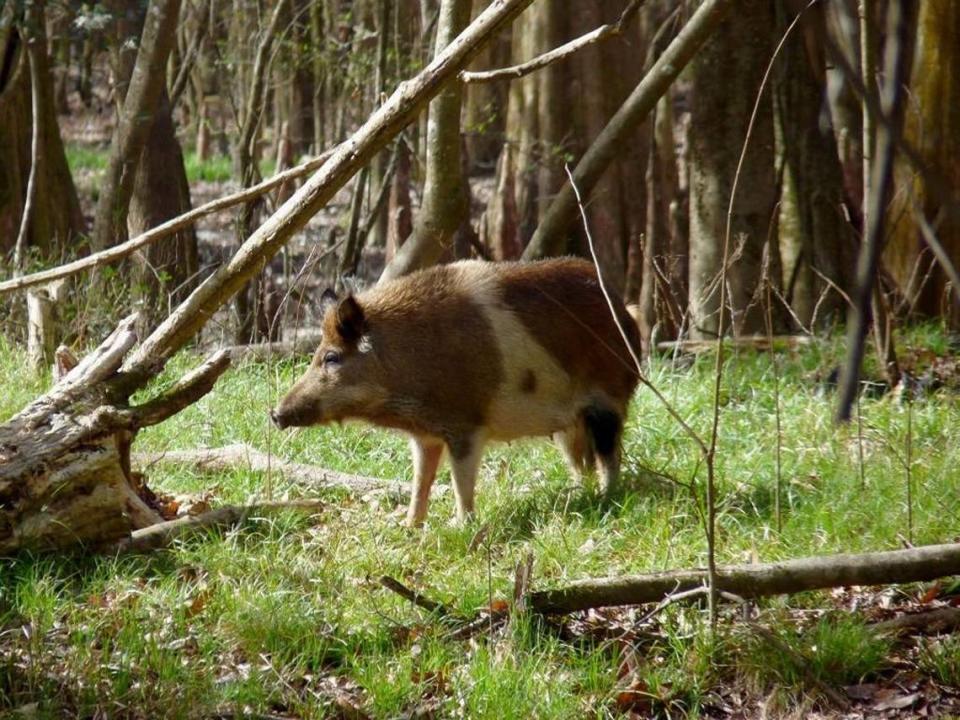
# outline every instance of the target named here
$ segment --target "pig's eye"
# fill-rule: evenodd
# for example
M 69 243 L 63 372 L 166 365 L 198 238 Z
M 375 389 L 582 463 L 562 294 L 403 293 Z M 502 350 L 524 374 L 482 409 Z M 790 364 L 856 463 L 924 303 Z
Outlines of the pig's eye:
M 341 357 L 340 353 L 333 351 L 327 351 L 323 357 L 323 365 L 337 365 L 341 363 Z

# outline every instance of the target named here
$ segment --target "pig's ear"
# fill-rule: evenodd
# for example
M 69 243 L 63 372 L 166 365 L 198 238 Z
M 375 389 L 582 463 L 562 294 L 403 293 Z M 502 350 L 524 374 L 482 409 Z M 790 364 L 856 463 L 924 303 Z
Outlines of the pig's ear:
M 358 340 L 365 333 L 367 324 L 363 309 L 352 295 L 348 295 L 337 305 L 337 330 L 346 341 L 351 342 Z
M 321 313 L 325 315 L 329 308 L 337 304 L 339 299 L 335 291 L 331 288 L 327 288 L 321 295 L 320 302 Z

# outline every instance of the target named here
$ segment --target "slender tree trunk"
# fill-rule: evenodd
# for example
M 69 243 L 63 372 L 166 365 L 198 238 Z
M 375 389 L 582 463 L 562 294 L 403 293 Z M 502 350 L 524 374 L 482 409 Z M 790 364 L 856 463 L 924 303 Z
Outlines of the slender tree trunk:
M 138 52 L 128 88 L 123 97 L 123 103 L 111 146 L 107 169 L 103 176 L 91 240 L 92 249 L 99 250 L 125 240 L 127 236 L 127 216 L 138 164 L 149 134 L 166 80 L 165 66 L 175 39 L 175 33 L 181 0 L 151 0 L 147 10 Z
M 461 162 L 460 124 L 462 100 L 462 84 L 453 82 L 437 96 L 430 106 L 428 126 L 426 176 L 423 202 L 419 212 L 413 234 L 396 254 L 381 276 L 381 282 L 407 274 L 415 270 L 434 264 L 451 245 L 455 234 L 468 214 L 469 210 Z M 469 23 L 471 0 L 442 0 L 437 34 L 435 56 L 439 54 Z
M 163 90 L 153 124 L 138 167 L 128 219 L 128 230 L 133 237 L 191 209 L 190 191 L 181 149 L 175 133 L 168 98 Z M 193 226 L 183 229 L 164 241 L 150 244 L 140 255 L 134 283 L 140 301 L 142 329 L 152 328 L 174 307 L 187 297 L 199 281 L 197 274 L 199 267 L 197 238 Z
M 743 145 L 762 77 L 773 50 L 770 30 L 774 23 L 773 6 L 766 0 L 751 0 L 739 3 L 735 17 L 725 20 L 694 60 L 692 68 L 690 154 L 690 298 L 692 313 L 692 334 L 695 339 L 717 336 L 722 257 L 728 206 Z M 726 271 L 732 317 L 729 326 L 735 334 L 761 332 L 764 327 L 764 310 L 756 294 L 761 280 L 761 261 L 775 207 L 774 136 L 772 104 L 769 94 L 761 101 L 738 184 L 731 225 L 731 256 L 737 258 Z

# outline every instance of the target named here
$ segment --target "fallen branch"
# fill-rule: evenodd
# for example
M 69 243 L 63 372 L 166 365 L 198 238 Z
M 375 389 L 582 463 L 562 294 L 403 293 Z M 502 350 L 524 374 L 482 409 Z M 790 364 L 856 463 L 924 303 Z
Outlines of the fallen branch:
M 415 605 L 429 612 L 434 613 L 446 619 L 456 619 L 456 614 L 454 613 L 441 603 L 431 600 L 420 593 L 412 589 L 395 579 L 389 576 L 384 575 L 379 578 L 379 583 L 384 587 L 399 595 Z
M 918 613 L 904 614 L 892 619 L 871 625 L 871 629 L 879 633 L 896 635 L 909 631 L 922 631 L 928 633 L 952 632 L 960 628 L 960 608 L 954 607 L 942 607 Z
M 753 598 L 843 586 L 896 584 L 925 581 L 960 573 L 960 544 L 943 544 L 901 550 L 804 558 L 772 563 L 717 567 L 716 589 L 746 598 Z M 533 611 L 544 614 L 563 614 L 592 608 L 660 602 L 666 596 L 701 586 L 706 582 L 706 569 L 690 569 L 633 576 L 600 578 L 578 581 L 561 588 L 530 593 L 527 604 Z
M 288 181 L 310 174 L 323 166 L 337 148 L 333 148 L 316 157 L 250 187 L 218 199 L 211 201 L 167 221 L 127 241 L 71 262 L 56 267 L 0 282 L 0 296 L 25 288 L 48 283 L 52 281 L 71 276 L 86 270 L 115 262 L 154 242 L 170 236 L 206 216 L 255 199 Z
M 137 453 L 133 459 L 142 465 L 165 463 L 191 466 L 200 471 L 213 472 L 232 470 L 244 470 L 254 472 L 270 472 L 288 480 L 308 484 L 313 490 L 340 489 L 358 494 L 383 493 L 394 495 L 405 495 L 410 491 L 406 483 L 338 472 L 310 465 L 297 463 L 270 456 L 243 443 L 217 448 L 151 453 Z M 444 493 L 446 486 L 435 486 L 433 493 Z
M 262 503 L 246 506 L 224 506 L 193 516 L 188 516 L 160 523 L 132 532 L 130 537 L 109 547 L 110 551 L 118 553 L 135 552 L 145 552 L 168 546 L 175 541 L 194 533 L 233 526 L 252 516 L 290 510 L 301 511 L 309 513 L 323 509 L 324 505 L 320 500 L 296 500 L 292 501 Z
M 815 342 L 813 337 L 805 335 L 785 335 L 772 337 L 756 335 L 754 336 L 728 337 L 724 339 L 724 346 L 739 349 L 751 349 L 759 351 L 780 350 L 790 350 L 811 345 Z M 675 341 L 659 341 L 656 346 L 658 350 L 672 352 L 677 350 L 681 352 L 698 353 L 716 350 L 718 345 L 718 339 L 702 339 L 696 340 L 688 339 Z
M 645 0 L 634 0 L 625 8 L 617 22 L 605 24 L 558 47 L 544 53 L 524 63 L 509 67 L 494 70 L 470 72 L 466 71 L 460 73 L 459 79 L 466 84 L 490 82 L 502 79 L 517 79 L 555 62 L 565 59 L 583 48 L 614 36 L 621 35 L 625 26 L 644 4 Z

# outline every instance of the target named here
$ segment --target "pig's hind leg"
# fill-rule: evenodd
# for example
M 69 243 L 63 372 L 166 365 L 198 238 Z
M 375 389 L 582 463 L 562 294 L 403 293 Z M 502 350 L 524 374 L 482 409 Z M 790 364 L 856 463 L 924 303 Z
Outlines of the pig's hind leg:
M 484 447 L 484 439 L 478 431 L 470 435 L 452 438 L 448 443 L 456 504 L 456 521 L 463 523 L 472 517 L 474 510 L 475 489 L 477 476 Z
M 422 437 L 413 437 L 410 442 L 413 459 L 414 476 L 407 519 L 408 525 L 415 527 L 421 525 L 425 519 L 429 502 L 431 488 L 435 479 L 444 449 L 443 443 L 438 439 Z

